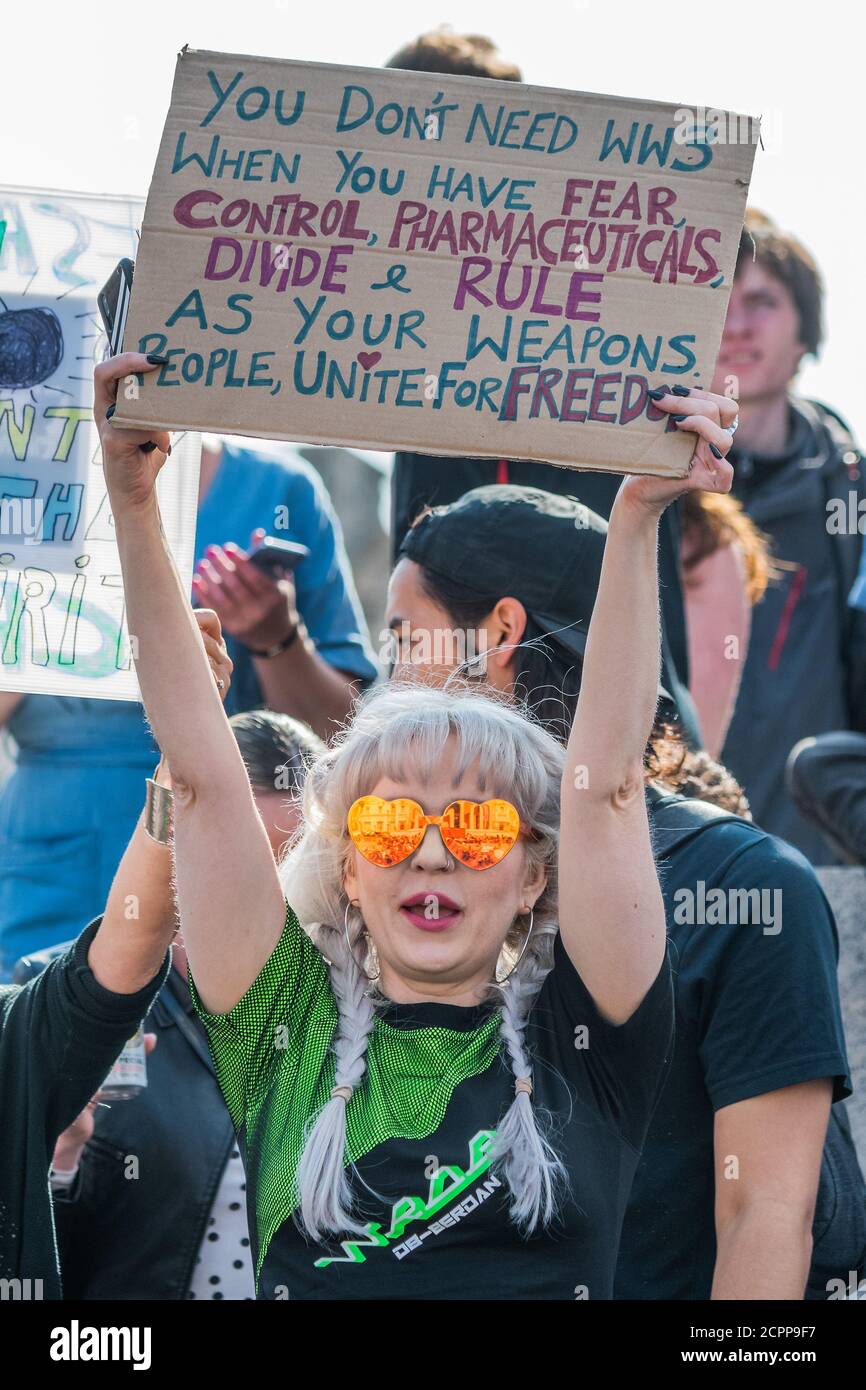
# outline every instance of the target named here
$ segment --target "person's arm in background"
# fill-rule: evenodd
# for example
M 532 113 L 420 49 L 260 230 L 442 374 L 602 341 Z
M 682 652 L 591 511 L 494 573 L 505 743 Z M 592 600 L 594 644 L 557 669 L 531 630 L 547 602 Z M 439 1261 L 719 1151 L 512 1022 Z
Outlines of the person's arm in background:
M 746 1099 L 716 1111 L 714 1130 L 716 1189 L 715 1213 L 717 1248 L 712 1300 L 803 1300 L 812 1256 L 812 1225 L 832 1095 L 832 1080 L 820 1078 Z
M 339 726 L 347 719 L 359 689 L 358 683 L 320 656 L 298 610 L 295 584 L 289 574 L 277 581 L 249 562 L 246 552 L 231 541 L 224 546 L 210 546 L 193 579 L 194 597 L 218 613 L 225 630 L 251 650 L 259 683 L 268 707 L 306 722 L 323 740 L 331 739 Z M 283 647 L 271 656 L 258 656 L 254 653 Z M 265 534 L 259 530 L 251 537 L 253 544 Z
M 696 1001 L 699 1057 L 705 1087 L 714 1112 L 716 1260 L 712 1297 L 719 1299 L 802 1299 L 809 1271 L 812 1223 L 830 1104 L 850 1093 L 837 976 L 838 943 L 832 914 L 811 866 L 792 846 L 756 830 L 747 833 L 721 825 L 706 836 L 715 859 L 728 867 L 716 884 L 728 903 L 747 904 L 727 926 L 695 925 L 681 951 L 682 975 L 702 981 Z

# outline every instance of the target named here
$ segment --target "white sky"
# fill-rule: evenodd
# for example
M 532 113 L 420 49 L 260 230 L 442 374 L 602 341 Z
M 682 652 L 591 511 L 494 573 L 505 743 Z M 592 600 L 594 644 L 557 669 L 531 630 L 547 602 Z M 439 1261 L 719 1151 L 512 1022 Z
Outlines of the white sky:
M 725 0 L 724 4 L 651 6 L 639 0 L 443 0 L 323 0 L 309 7 L 300 0 L 245 0 L 235 7 L 222 0 L 148 0 L 147 4 L 127 5 L 111 0 L 31 0 L 3 11 L 0 88 L 0 182 L 11 184 L 146 196 L 169 98 L 176 53 L 182 47 L 372 66 L 382 63 L 406 40 L 446 22 L 458 31 L 488 33 L 531 83 L 733 110 L 764 117 L 769 147 L 757 154 L 751 201 L 798 234 L 823 268 L 827 290 L 827 340 L 820 362 L 803 371 L 801 388 L 838 408 L 866 442 L 866 398 L 860 328 L 863 314 L 863 250 L 866 221 L 866 171 L 859 147 L 865 20 L 852 0 Z

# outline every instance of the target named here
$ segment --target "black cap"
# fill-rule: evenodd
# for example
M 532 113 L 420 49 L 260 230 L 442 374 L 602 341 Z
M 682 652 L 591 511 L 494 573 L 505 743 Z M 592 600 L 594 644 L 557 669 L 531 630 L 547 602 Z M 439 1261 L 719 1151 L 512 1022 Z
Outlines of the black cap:
M 582 656 L 598 588 L 608 523 L 580 502 L 536 488 L 507 484 L 495 484 L 472 489 L 454 503 L 432 509 L 407 532 L 398 554 L 443 577 L 456 579 L 481 596 L 509 596 L 519 600 L 535 623 L 550 637 L 573 654 Z

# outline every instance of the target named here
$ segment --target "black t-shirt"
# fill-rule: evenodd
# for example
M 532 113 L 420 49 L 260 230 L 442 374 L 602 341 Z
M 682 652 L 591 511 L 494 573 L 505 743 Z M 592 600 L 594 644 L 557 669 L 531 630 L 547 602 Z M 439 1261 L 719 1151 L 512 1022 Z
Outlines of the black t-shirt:
M 675 979 L 676 1033 L 673 1061 L 644 1146 L 624 1224 L 614 1294 L 621 1299 L 706 1299 L 710 1296 L 716 1253 L 714 1217 L 714 1115 L 722 1108 L 759 1095 L 818 1078 L 833 1078 L 835 1101 L 851 1093 L 836 977 L 838 945 L 832 914 L 811 867 L 797 850 L 737 817 L 695 818 L 694 835 L 680 836 L 667 855 L 660 844 L 673 821 L 666 809 L 695 805 L 670 796 L 654 803 L 651 818 L 660 842 L 659 872 L 666 904 L 671 962 Z M 739 890 L 753 893 L 750 899 L 732 896 Z
M 490 1153 L 497 1126 L 514 1097 L 514 1078 L 501 1047 L 498 1012 L 490 1006 L 465 1007 L 445 1004 L 389 1005 L 377 1019 L 368 1042 L 366 1075 L 347 1106 L 348 1174 L 365 1234 L 317 1247 L 303 1239 L 291 1216 L 297 1203 L 295 1172 L 306 1123 L 327 1099 L 334 1081 L 333 1039 L 337 1015 L 325 962 L 289 909 L 284 934 L 256 982 L 228 1015 L 211 1015 L 201 1008 L 223 1094 L 238 1130 L 247 1170 L 249 1219 L 260 1299 L 610 1299 L 621 1222 L 640 1149 L 670 1054 L 673 1017 L 672 989 L 667 959 L 637 1011 L 618 1027 L 601 1018 L 557 936 L 553 964 L 527 1022 L 526 1040 L 533 1067 L 533 1106 L 568 1170 L 569 1184 L 553 1227 L 525 1240 L 508 1215 L 508 1191 Z

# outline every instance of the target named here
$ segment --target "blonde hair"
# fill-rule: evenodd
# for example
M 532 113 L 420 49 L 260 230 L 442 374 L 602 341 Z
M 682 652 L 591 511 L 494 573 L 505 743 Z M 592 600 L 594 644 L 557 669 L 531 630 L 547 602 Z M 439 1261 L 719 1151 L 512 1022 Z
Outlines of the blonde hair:
M 503 986 L 490 981 L 489 997 L 501 999 L 501 1040 L 515 1078 L 531 1077 L 533 1067 L 524 1042 L 527 1017 L 552 964 L 557 922 L 556 866 L 559 832 L 559 796 L 565 749 L 539 723 L 492 693 L 451 684 L 442 690 L 396 683 L 375 689 L 358 707 L 353 722 L 310 769 L 305 784 L 302 829 L 280 863 L 285 895 L 326 961 L 340 1018 L 332 1044 L 336 1060 L 335 1087 L 359 1087 L 365 1074 L 367 1045 L 382 998 L 377 999 L 356 957 L 363 954 L 364 926 L 360 913 L 348 903 L 342 882 L 353 849 L 345 827 L 349 807 L 383 778 L 404 779 L 409 766 L 422 782 L 436 767 L 448 738 L 457 740 L 457 777 L 476 764 L 484 785 L 512 801 L 534 833 L 522 842 L 530 866 L 543 866 L 548 879 L 534 907 L 534 927 L 524 954 Z M 530 1095 L 520 1089 L 498 1126 L 494 1158 L 511 1193 L 511 1217 L 526 1234 L 551 1220 L 565 1172 L 560 1159 L 539 1128 Z M 346 1172 L 346 1099 L 334 1094 L 310 1125 L 298 1168 L 298 1223 L 313 1238 L 363 1229 L 352 1212 L 352 1196 Z M 523 930 L 515 921 L 500 953 L 511 965 L 517 959 Z

